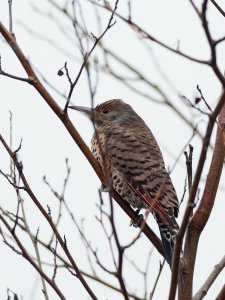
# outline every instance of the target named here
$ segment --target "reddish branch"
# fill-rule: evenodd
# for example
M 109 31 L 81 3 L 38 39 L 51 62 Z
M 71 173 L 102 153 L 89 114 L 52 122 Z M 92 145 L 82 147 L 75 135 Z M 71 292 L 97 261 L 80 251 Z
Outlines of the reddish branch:
M 225 91 L 223 91 L 222 95 L 215 109 L 210 115 L 205 137 L 203 141 L 201 152 L 196 172 L 190 193 L 189 199 L 187 205 L 180 229 L 177 235 L 173 258 L 171 283 L 169 300 L 174 300 L 177 286 L 179 265 L 180 263 L 180 254 L 183 240 L 186 229 L 187 229 L 187 235 L 185 245 L 184 255 L 185 273 L 183 274 L 184 280 L 189 281 L 183 285 L 181 282 L 180 289 L 182 295 L 180 299 L 184 300 L 187 299 L 191 299 L 188 293 L 192 293 L 192 280 L 193 273 L 198 240 L 203 229 L 210 215 L 216 194 L 222 169 L 224 158 L 224 145 L 220 125 L 217 129 L 217 136 L 213 155 L 205 187 L 204 193 L 199 206 L 189 225 L 189 219 L 193 209 L 196 194 L 202 173 L 206 158 L 206 156 L 212 132 L 216 119 L 219 113 L 219 124 L 225 123 Z M 194 236 L 197 240 L 193 243 Z M 186 284 L 189 284 L 189 290 Z M 192 234 L 196 231 L 196 234 Z M 188 271 L 185 271 L 187 267 Z M 185 296 L 187 298 L 181 298 Z
M 225 298 L 225 283 L 221 290 L 219 294 L 218 295 L 215 300 L 224 300 Z
M 225 108 L 225 92 L 224 90 L 221 99 L 219 103 L 224 105 L 223 106 L 219 115 L 219 116 L 216 140 L 212 159 L 205 186 L 204 192 L 198 208 L 193 217 L 189 226 L 188 227 L 184 253 L 185 272 L 184 277 L 185 284 L 190 293 L 192 292 L 192 285 L 194 269 L 195 262 L 197 249 L 199 238 L 210 216 L 214 203 L 222 170 L 224 160 L 225 152 L 224 142 Z M 180 290 L 181 298 L 185 300 L 190 298 L 182 287 Z M 185 295 L 184 299 L 181 295 Z
M 59 118 L 68 131 L 75 142 L 79 147 L 95 171 L 102 183 L 104 184 L 104 178 L 100 167 L 90 150 L 83 140 L 74 126 L 68 117 L 58 105 L 53 98 L 41 83 L 36 74 L 17 43 L 15 38 L 4 26 L 0 21 L 0 31 L 1 33 L 16 55 L 27 74 L 30 82 L 33 86 Z M 111 195 L 116 201 L 119 205 L 136 224 L 139 218 L 130 206 L 114 191 L 112 191 Z M 164 256 L 161 242 L 151 229 L 146 224 L 143 231 L 146 236 L 154 245 L 159 252 Z

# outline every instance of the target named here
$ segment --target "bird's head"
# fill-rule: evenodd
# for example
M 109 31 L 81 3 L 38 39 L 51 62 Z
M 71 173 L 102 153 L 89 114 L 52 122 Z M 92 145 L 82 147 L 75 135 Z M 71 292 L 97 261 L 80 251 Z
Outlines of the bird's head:
M 114 99 L 105 102 L 96 106 L 94 109 L 85 107 L 77 106 L 69 106 L 69 108 L 79 111 L 83 112 L 90 119 L 95 123 L 97 127 L 100 126 L 109 124 L 114 123 L 120 123 L 124 122 L 129 119 L 132 119 L 132 116 L 137 116 L 133 109 L 132 110 L 131 106 L 123 102 L 122 100 L 118 99 Z

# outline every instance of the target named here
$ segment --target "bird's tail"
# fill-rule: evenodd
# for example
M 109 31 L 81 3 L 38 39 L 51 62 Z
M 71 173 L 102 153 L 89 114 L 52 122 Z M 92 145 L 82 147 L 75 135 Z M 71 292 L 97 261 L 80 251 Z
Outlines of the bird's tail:
M 176 235 L 176 232 L 179 228 L 174 216 L 172 216 L 172 220 L 174 224 L 174 228 L 169 227 L 168 225 L 161 221 L 159 217 L 156 214 L 156 218 L 159 228 L 162 241 L 165 258 L 168 263 L 170 266 L 171 267 L 174 247 Z

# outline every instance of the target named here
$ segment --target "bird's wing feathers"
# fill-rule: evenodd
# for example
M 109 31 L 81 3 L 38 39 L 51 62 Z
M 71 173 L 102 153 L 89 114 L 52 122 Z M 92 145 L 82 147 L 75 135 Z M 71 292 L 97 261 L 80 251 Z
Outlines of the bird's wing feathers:
M 125 180 L 131 189 L 148 205 L 151 211 L 155 212 L 164 223 L 164 224 L 168 226 L 172 231 L 177 228 L 172 220 L 170 215 L 168 214 L 168 210 L 167 210 L 161 205 L 159 201 L 160 195 L 160 190 L 157 196 L 157 193 L 154 198 L 152 198 L 144 192 L 141 186 L 137 185 L 137 184 L 134 180 L 126 178 Z
M 108 134 L 110 142 L 110 139 L 117 139 L 109 143 L 107 151 L 107 158 L 109 161 L 109 165 L 113 166 L 113 173 L 120 174 L 120 176 L 124 178 L 130 188 L 156 213 L 157 213 L 161 220 L 165 222 L 170 227 L 174 228 L 174 223 L 171 219 L 171 209 L 178 209 L 178 202 L 175 191 L 170 178 L 165 168 L 162 156 L 159 147 L 150 131 L 148 129 L 143 135 L 138 135 L 131 132 L 125 131 L 122 128 L 116 127 L 116 135 Z M 110 148 L 110 145 L 117 145 L 115 147 Z

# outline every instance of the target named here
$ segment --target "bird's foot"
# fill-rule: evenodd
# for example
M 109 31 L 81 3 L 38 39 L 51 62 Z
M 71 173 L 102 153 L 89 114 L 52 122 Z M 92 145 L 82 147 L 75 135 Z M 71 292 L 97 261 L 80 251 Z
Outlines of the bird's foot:
M 132 226 L 136 228 L 139 227 L 144 218 L 143 215 L 144 214 L 139 214 L 140 210 L 141 209 L 137 209 L 136 212 L 138 215 L 138 220 L 139 221 L 135 222 L 132 220 L 130 220 L 130 226 Z
M 108 192 L 112 191 L 112 188 L 110 187 L 106 187 L 103 183 L 100 188 L 100 192 Z

